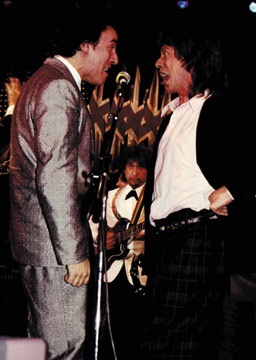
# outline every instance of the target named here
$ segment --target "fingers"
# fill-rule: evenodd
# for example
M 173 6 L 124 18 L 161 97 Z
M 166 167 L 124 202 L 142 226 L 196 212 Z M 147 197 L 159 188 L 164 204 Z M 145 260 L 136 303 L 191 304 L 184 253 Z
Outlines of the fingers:
M 220 215 L 225 216 L 226 216 L 228 215 L 228 211 L 226 206 L 219 209 L 219 211 Z
M 9 80 L 9 82 L 6 82 L 4 83 L 8 101 L 8 106 L 13 105 L 15 105 L 20 93 L 21 89 L 21 83 L 19 79 L 17 78 L 10 77 Z
M 90 275 L 88 274 L 86 274 L 82 276 L 77 276 L 73 277 L 67 274 L 66 274 L 64 278 L 65 282 L 75 287 L 80 287 L 87 284 L 89 281 Z
M 82 262 L 77 264 L 67 265 L 67 273 L 64 278 L 65 282 L 73 286 L 78 287 L 85 285 L 89 282 L 91 269 L 90 268 L 90 263 L 88 259 L 87 259 Z
M 216 208 L 211 207 L 211 211 L 212 209 L 217 215 L 224 216 L 228 216 L 228 211 L 227 206 L 222 206 L 224 207 Z

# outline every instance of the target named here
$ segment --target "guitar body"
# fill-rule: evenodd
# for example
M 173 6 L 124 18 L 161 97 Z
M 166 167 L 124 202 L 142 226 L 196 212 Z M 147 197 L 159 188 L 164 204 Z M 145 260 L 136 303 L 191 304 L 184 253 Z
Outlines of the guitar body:
M 113 262 L 117 260 L 124 259 L 128 254 L 130 250 L 128 248 L 129 240 L 132 240 L 134 235 L 139 232 L 143 230 L 145 226 L 144 222 L 135 225 L 131 225 L 129 220 L 125 218 L 121 218 L 115 225 L 112 229 L 110 230 L 115 232 L 117 239 L 117 244 L 115 248 L 107 251 L 107 271 L 113 263 Z

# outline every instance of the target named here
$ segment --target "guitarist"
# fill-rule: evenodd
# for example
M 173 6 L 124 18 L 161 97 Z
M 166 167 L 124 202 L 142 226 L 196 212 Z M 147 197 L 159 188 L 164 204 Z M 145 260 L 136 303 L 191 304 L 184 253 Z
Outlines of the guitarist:
M 120 360 L 132 359 L 137 360 L 137 354 L 143 327 L 146 305 L 146 297 L 144 293 L 147 277 L 141 274 L 143 265 L 144 243 L 144 213 L 143 200 L 144 188 L 147 176 L 147 170 L 152 154 L 152 150 L 147 146 L 142 144 L 132 146 L 128 146 L 123 149 L 119 159 L 119 163 L 126 185 L 113 189 L 108 192 L 106 212 L 106 217 L 108 230 L 106 234 L 106 250 L 107 260 L 106 271 L 104 275 L 104 279 L 108 284 L 108 293 L 110 313 L 110 324 L 115 348 L 116 358 Z M 109 337 L 108 326 L 107 322 L 105 322 L 102 341 L 99 345 L 99 359 L 106 359 L 110 360 L 115 359 L 112 345 Z M 91 219 L 90 224 L 94 241 L 95 251 L 97 254 L 97 246 L 98 224 L 93 223 Z

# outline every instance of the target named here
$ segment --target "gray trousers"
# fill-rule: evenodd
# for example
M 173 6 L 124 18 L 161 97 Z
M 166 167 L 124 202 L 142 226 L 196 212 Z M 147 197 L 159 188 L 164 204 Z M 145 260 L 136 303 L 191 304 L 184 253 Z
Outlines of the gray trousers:
M 20 265 L 20 274 L 22 283 L 28 303 L 28 337 L 41 338 L 45 340 L 47 347 L 47 360 L 84 360 L 84 346 L 86 334 L 86 316 L 87 294 L 87 285 L 80 287 L 74 287 L 68 284 L 63 280 L 67 270 L 65 266 L 51 267 L 37 267 Z

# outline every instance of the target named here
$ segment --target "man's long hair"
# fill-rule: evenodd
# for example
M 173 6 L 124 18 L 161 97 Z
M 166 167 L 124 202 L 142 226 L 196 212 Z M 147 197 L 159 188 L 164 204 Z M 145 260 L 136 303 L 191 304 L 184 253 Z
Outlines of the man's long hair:
M 173 26 L 169 24 L 162 29 L 159 36 L 158 45 L 160 48 L 164 45 L 171 46 L 174 48 L 176 58 L 182 61 L 183 65 L 187 71 L 191 71 L 193 83 L 192 83 L 189 96 L 192 97 L 198 94 L 203 94 L 205 89 L 209 89 L 211 93 L 218 95 L 223 93 L 228 84 L 227 72 L 225 66 L 221 41 L 217 38 L 216 34 L 212 33 L 204 28 L 191 27 L 185 26 Z

